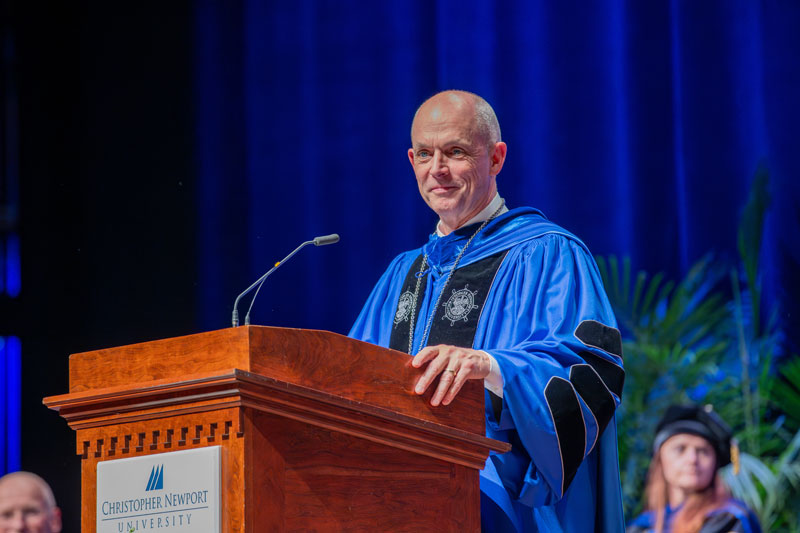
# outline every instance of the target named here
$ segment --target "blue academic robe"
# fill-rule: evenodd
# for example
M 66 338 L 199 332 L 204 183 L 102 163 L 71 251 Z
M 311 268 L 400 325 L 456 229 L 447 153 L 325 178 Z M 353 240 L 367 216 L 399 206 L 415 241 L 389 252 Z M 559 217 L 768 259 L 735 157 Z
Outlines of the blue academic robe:
M 726 502 L 707 514 L 703 524 L 699 533 L 761 533 L 759 521 L 753 512 L 742 502 L 730 497 Z M 648 511 L 638 516 L 628 527 L 628 533 L 652 533 L 656 517 L 654 512 Z M 665 522 L 664 533 L 671 533 L 673 529 L 673 521 L 680 507 L 673 510 L 668 507 L 665 511 Z
M 504 380 L 502 408 L 494 407 L 486 391 L 486 436 L 513 444 L 511 452 L 502 454 L 491 453 L 480 476 L 482 521 L 486 531 L 624 531 L 619 478 L 616 429 L 612 414 L 620 401 L 623 375 L 619 333 L 594 260 L 582 242 L 532 208 L 517 208 L 494 219 L 475 238 L 460 261 L 459 268 L 506 250 L 480 313 L 472 348 L 488 351 L 497 360 Z M 422 248 L 397 255 L 375 286 L 349 335 L 384 347 L 388 346 L 403 281 L 411 266 L 421 253 L 427 253 L 430 270 L 416 321 L 413 354 L 423 347 L 425 326 L 450 269 L 472 232 L 466 231 L 439 237 L 433 234 Z

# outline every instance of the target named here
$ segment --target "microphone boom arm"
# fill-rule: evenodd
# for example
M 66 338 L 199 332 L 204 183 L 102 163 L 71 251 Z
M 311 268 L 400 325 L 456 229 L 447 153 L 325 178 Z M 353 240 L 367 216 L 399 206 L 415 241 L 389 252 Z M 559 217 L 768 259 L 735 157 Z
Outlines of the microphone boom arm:
M 329 235 L 317 237 L 312 240 L 303 242 L 294 250 L 282 260 L 278 262 L 268 271 L 241 293 L 237 297 L 234 303 L 232 315 L 232 327 L 239 327 L 239 321 L 238 304 L 241 298 L 257 287 L 256 292 L 252 299 L 245 318 L 245 325 L 251 324 L 249 319 L 251 309 L 259 291 L 266 279 L 271 274 L 303 248 L 311 243 L 318 246 L 336 243 L 339 239 L 338 233 Z

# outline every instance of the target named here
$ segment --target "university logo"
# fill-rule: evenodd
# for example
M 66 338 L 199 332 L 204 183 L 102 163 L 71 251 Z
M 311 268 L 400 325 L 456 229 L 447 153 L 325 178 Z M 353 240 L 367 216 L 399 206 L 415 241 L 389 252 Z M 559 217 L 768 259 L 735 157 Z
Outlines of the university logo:
M 480 308 L 475 303 L 475 296 L 478 291 L 474 291 L 468 290 L 468 284 L 462 289 L 458 290 L 452 289 L 450 298 L 443 305 L 445 308 L 445 315 L 441 319 L 451 320 L 451 327 L 458 321 L 468 321 L 468 316 L 472 310 Z
M 414 294 L 409 291 L 406 291 L 400 296 L 394 320 L 395 327 L 401 322 L 407 321 L 414 305 Z
M 163 464 L 159 466 L 153 466 L 145 491 L 159 490 L 163 488 Z

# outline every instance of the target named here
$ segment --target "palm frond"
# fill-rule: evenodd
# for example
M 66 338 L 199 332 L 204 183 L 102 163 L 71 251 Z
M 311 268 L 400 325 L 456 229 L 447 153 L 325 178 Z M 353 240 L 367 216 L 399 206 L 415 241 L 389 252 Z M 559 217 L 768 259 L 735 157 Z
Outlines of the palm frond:
M 772 381 L 772 395 L 774 404 L 782 409 L 788 416 L 794 420 L 795 424 L 800 424 L 800 358 L 795 358 L 783 364 L 779 369 L 779 373 L 782 378 L 777 378 Z

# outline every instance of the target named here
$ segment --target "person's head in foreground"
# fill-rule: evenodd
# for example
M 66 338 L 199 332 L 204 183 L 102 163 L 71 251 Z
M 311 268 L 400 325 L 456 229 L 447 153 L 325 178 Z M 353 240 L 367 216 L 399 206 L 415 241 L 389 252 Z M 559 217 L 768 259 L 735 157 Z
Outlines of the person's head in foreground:
M 14 472 L 0 478 L 0 533 L 57 533 L 61 531 L 61 510 L 57 507 L 51 488 L 40 476 L 27 472 Z
M 758 531 L 759 526 L 751 512 L 740 502 L 733 500 L 718 474 L 719 469 L 731 463 L 733 457 L 738 462 L 738 449 L 727 424 L 708 406 L 686 405 L 674 405 L 669 407 L 657 427 L 653 445 L 654 453 L 650 467 L 646 489 L 646 507 L 649 525 L 645 530 L 657 532 Z M 643 529 L 628 529 L 636 532 Z

